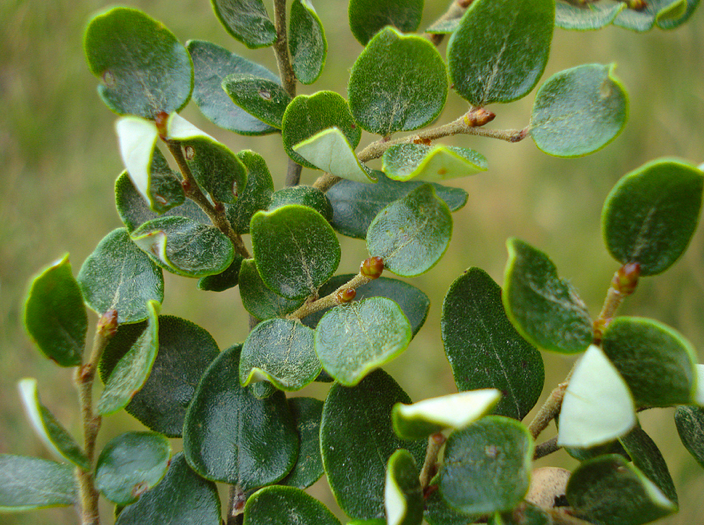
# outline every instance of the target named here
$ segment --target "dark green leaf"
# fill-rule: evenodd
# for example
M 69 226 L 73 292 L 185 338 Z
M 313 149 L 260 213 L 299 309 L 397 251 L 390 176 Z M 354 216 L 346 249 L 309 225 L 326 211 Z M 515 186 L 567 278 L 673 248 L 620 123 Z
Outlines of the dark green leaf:
M 164 25 L 136 9 L 116 7 L 94 16 L 89 23 L 84 36 L 84 48 L 91 72 L 103 81 L 98 90 L 101 97 L 109 108 L 119 114 L 130 114 L 152 119 L 160 112 L 172 113 L 181 110 L 189 101 L 193 87 L 193 68 L 188 52 Z
M 628 434 L 619 440 L 632 460 L 634 465 L 659 488 L 668 499 L 675 504 L 679 502 L 674 484 L 666 463 L 660 451 L 657 446 L 643 429 L 639 425 Z
M 216 15 L 229 34 L 246 46 L 251 49 L 269 46 L 276 42 L 276 30 L 268 15 L 262 0 L 210 0 Z
M 66 367 L 81 365 L 87 330 L 87 316 L 80 288 L 72 273 L 70 262 L 67 254 L 33 278 L 24 309 L 24 325 L 28 333 L 44 355 L 60 365 Z
M 288 404 L 294 419 L 299 437 L 300 447 L 296 464 L 291 471 L 279 484 L 295 487 L 303 490 L 315 483 L 324 473 L 320 448 L 320 429 L 323 405 L 322 401 L 312 398 L 299 397 L 289 399 Z
M 704 178 L 699 170 L 686 163 L 670 159 L 661 159 L 649 163 L 626 175 L 616 184 L 607 197 L 602 213 L 602 230 L 608 250 L 615 259 L 624 264 L 634 262 L 640 263 L 640 276 L 654 275 L 665 271 L 684 253 L 697 226 L 701 207 Z
M 280 129 L 282 125 L 282 119 L 285 111 L 292 98 L 278 82 L 245 73 L 236 73 L 225 77 L 221 86 L 236 105 L 263 122 L 276 128 Z
M 244 308 L 255 318 L 264 320 L 276 317 L 282 317 L 298 309 L 306 299 L 290 300 L 278 295 L 266 287 L 260 276 L 253 259 L 247 259 L 242 262 L 240 271 L 239 282 L 240 294 Z
M 300 185 L 296 186 L 283 188 L 273 193 L 269 207 L 269 212 L 277 208 L 290 204 L 297 204 L 310 207 L 322 215 L 328 221 L 332 220 L 333 211 L 329 200 L 323 192 L 318 189 L 311 186 Z
M 595 2 L 584 3 L 583 5 L 575 5 L 559 0 L 556 2 L 555 21 L 555 25 L 560 28 L 572 30 L 594 30 L 602 28 L 612 23 L 620 12 L 626 8 L 626 2 L 619 1 Z
M 197 285 L 199 289 L 209 291 L 221 292 L 238 285 L 238 283 L 241 264 L 244 259 L 244 257 L 237 253 L 235 253 L 233 262 L 231 264 L 225 271 L 219 274 L 204 277 L 200 278 Z
M 249 498 L 244 510 L 244 525 L 288 525 L 294 523 L 298 525 L 340 525 L 339 520 L 320 502 L 299 489 L 290 487 L 271 486 L 258 491 Z
M 292 67 L 297 79 L 302 83 L 307 85 L 315 82 L 322 72 L 327 57 L 327 41 L 322 23 L 313 6 L 309 0 L 295 0 L 291 6 L 289 29 L 289 48 L 292 59 Z
M 388 525 L 420 525 L 423 519 L 424 501 L 418 475 L 418 468 L 412 454 L 403 448 L 395 452 L 389 459 L 385 487 L 385 505 Z
M 37 458 L 4 454 L 0 454 L 0 512 L 17 512 L 50 507 L 74 505 L 78 498 L 74 475 L 74 468 L 68 465 L 58 463 Z
M 675 421 L 680 438 L 684 446 L 704 469 L 704 408 L 691 406 L 678 406 L 675 412 Z
M 256 152 L 248 150 L 244 150 L 236 154 L 248 170 L 247 184 L 236 202 L 231 206 L 227 207 L 227 217 L 236 233 L 245 234 L 249 233 L 251 218 L 258 210 L 266 210 L 269 206 L 274 188 L 273 180 L 264 158 Z
M 473 523 L 479 519 L 479 515 L 464 513 L 450 506 L 442 496 L 439 490 L 432 490 L 425 500 L 425 520 L 431 525 L 466 525 Z
M 421 144 L 406 143 L 393 146 L 384 152 L 382 169 L 388 177 L 395 180 L 404 181 L 415 179 L 429 181 L 439 181 L 468 176 L 488 169 L 486 158 L 482 155 L 470 149 L 440 145 L 428 146 Z
M 553 525 L 553 520 L 549 514 L 539 506 L 524 502 L 520 504 L 510 512 L 498 513 L 488 520 L 488 525 Z
M 350 0 L 348 11 L 350 25 L 353 35 L 364 46 L 380 30 L 388 25 L 392 25 L 404 32 L 414 32 L 418 29 L 421 20 L 424 2 L 423 0 Z

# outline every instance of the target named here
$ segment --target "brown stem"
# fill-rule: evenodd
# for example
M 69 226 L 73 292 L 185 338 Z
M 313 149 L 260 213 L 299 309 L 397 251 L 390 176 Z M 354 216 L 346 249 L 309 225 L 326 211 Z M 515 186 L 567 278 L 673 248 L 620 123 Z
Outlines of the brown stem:
M 431 25 L 434 25 L 443 22 L 447 22 L 461 18 L 468 7 L 472 4 L 473 0 L 455 0 L 444 14 Z M 445 36 L 444 34 L 437 34 L 425 33 L 423 36 L 436 46 L 442 42 Z
M 576 517 L 571 515 L 569 510 L 564 508 L 556 508 L 552 509 L 542 509 L 551 516 L 553 525 L 591 525 L 591 523 L 580 519 Z
M 533 459 L 536 460 L 556 452 L 562 448 L 557 445 L 557 436 L 549 440 L 542 443 L 536 446 Z
M 226 523 L 226 525 L 241 525 L 243 522 L 243 514 L 246 501 L 246 493 L 238 486 L 230 486 L 228 508 Z
M 325 173 L 317 179 L 312 186 L 323 192 L 327 192 L 330 188 L 342 180 L 342 178 L 333 175 L 329 173 Z
M 559 413 L 566 389 L 569 383 L 569 375 L 565 382 L 559 384 L 550 394 L 548 398 L 540 409 L 538 413 L 528 427 L 529 431 L 535 440 L 540 434 Z
M 594 340 L 594 344 L 599 344 L 607 327 L 614 317 L 618 309 L 626 297 L 632 294 L 636 290 L 640 274 L 640 265 L 637 263 L 627 263 L 617 270 L 614 275 L 603 306 L 598 318 L 593 322 Z
M 296 186 L 300 183 L 300 179 L 302 170 L 302 166 L 289 158 L 286 179 L 285 184 L 287 187 Z
M 276 58 L 279 73 L 284 89 L 293 99 L 296 95 L 296 78 L 292 68 L 289 56 L 287 34 L 286 11 L 286 0 L 274 0 L 274 15 L 277 38 L 273 46 Z
M 427 450 L 425 460 L 419 478 L 420 480 L 421 490 L 424 490 L 429 484 L 436 472 L 437 468 L 437 458 L 442 447 L 446 441 L 446 437 L 440 432 L 437 432 L 429 437 Z
M 360 272 L 348 282 L 338 288 L 330 294 L 324 297 L 314 300 L 308 301 L 295 311 L 286 317 L 290 319 L 302 319 L 308 316 L 325 309 L 342 304 L 339 295 L 349 289 L 353 290 L 370 282 L 372 278 L 365 276 Z

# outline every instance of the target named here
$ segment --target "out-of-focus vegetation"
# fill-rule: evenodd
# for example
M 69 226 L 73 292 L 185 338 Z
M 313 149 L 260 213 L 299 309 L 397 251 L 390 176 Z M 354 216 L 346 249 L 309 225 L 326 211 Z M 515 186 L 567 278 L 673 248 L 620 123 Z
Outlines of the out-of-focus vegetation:
M 582 159 L 555 159 L 540 153 L 530 140 L 513 144 L 472 137 L 454 137 L 452 143 L 476 148 L 489 159 L 490 171 L 455 183 L 471 193 L 467 207 L 455 215 L 455 230 L 449 252 L 434 269 L 414 281 L 433 301 L 428 321 L 405 355 L 387 367 L 415 400 L 453 391 L 452 380 L 438 333 L 442 299 L 451 282 L 468 266 L 480 266 L 502 284 L 506 258 L 505 239 L 516 235 L 549 254 L 561 272 L 577 286 L 593 314 L 597 313 L 617 264 L 609 258 L 602 241 L 599 221 L 603 199 L 621 175 L 659 156 L 677 156 L 700 164 L 704 159 L 704 11 L 701 7 L 689 22 L 675 31 L 638 34 L 612 27 L 598 32 L 580 33 L 557 30 L 545 78 L 558 71 L 584 63 L 618 63 L 617 74 L 630 92 L 630 119 L 623 134 L 603 151 Z M 43 400 L 68 428 L 79 433 L 76 398 L 68 369 L 59 369 L 41 357 L 21 329 L 21 313 L 28 280 L 35 271 L 69 251 L 75 272 L 102 237 L 120 224 L 113 202 L 113 181 L 122 169 L 113 128 L 115 117 L 98 99 L 95 80 L 87 69 L 81 46 L 82 33 L 89 14 L 109 4 L 96 0 L 0 1 L 0 399 L 0 452 L 43 456 L 47 454 L 25 421 L 15 386 L 21 377 L 37 377 Z M 704 229 L 700 227 L 685 257 L 663 276 L 643 279 L 636 295 L 627 301 L 622 313 L 656 318 L 679 330 L 704 354 Z M 197 291 L 195 281 L 167 275 L 163 313 L 184 316 L 209 330 L 223 349 L 244 338 L 249 326 L 236 289 L 219 294 Z M 228 36 L 213 15 L 208 0 L 139 0 L 130 3 L 165 23 L 183 42 L 191 38 L 210 40 L 276 70 L 271 50 L 249 51 Z M 664 452 L 680 495 L 681 513 L 663 522 L 671 525 L 700 523 L 704 472 L 685 452 L 676 435 L 671 409 L 643 414 L 644 427 Z M 349 31 L 344 0 L 319 0 L 314 3 L 326 28 L 330 46 L 327 66 L 319 82 L 299 92 L 331 88 L 345 96 L 349 70 L 361 48 Z M 267 158 L 278 189 L 283 185 L 287 160 L 277 135 L 261 138 L 240 137 L 214 128 L 190 104 L 183 115 L 235 150 L 253 148 Z M 533 95 L 520 102 L 491 108 L 498 115 L 491 128 L 520 128 L 528 123 Z M 56 525 L 77 523 L 71 508 L 1 518 L 6 525 L 52 522 Z M 340 272 L 354 272 L 365 255 L 363 242 L 344 240 Z M 546 355 L 546 389 L 552 388 L 570 369 L 572 358 Z M 125 415 L 109 416 L 101 434 L 99 446 L 121 431 L 141 426 Z M 465 102 L 452 95 L 440 121 L 447 122 L 467 110 Z M 443 12 L 450 0 L 428 0 L 422 28 Z M 540 462 L 571 467 L 577 463 L 561 452 Z M 304 169 L 303 183 L 312 184 L 317 174 Z M 327 498 L 324 482 L 316 485 L 317 497 Z

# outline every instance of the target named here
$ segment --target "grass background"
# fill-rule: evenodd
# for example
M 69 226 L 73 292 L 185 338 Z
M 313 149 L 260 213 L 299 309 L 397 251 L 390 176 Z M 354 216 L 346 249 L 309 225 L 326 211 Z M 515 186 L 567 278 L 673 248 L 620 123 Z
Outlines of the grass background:
M 502 284 L 506 238 L 517 235 L 550 255 L 564 277 L 570 278 L 596 316 L 617 263 L 609 258 L 601 239 L 600 214 L 603 200 L 614 183 L 624 174 L 650 160 L 669 155 L 700 163 L 704 160 L 704 14 L 701 8 L 686 25 L 674 31 L 639 34 L 616 28 L 584 33 L 556 30 L 545 78 L 558 71 L 584 63 L 618 63 L 617 73 L 630 93 L 630 119 L 623 134 L 603 151 L 584 158 L 563 160 L 549 157 L 537 150 L 530 138 L 516 145 L 474 137 L 454 137 L 448 143 L 476 148 L 489 159 L 490 171 L 452 184 L 470 192 L 469 205 L 454 215 L 455 229 L 449 252 L 432 271 L 411 281 L 431 296 L 432 306 L 426 325 L 405 354 L 386 367 L 415 400 L 455 391 L 439 335 L 441 300 L 452 281 L 468 266 L 480 266 Z M 81 48 L 82 31 L 90 14 L 109 5 L 96 0 L 5 0 L 0 3 L 0 301 L 0 452 L 49 457 L 26 423 L 15 385 L 21 377 L 37 377 L 44 402 L 70 430 L 78 435 L 79 425 L 70 371 L 54 367 L 33 348 L 21 327 L 21 311 L 28 280 L 41 268 L 69 250 L 75 271 L 104 235 L 121 225 L 113 205 L 113 181 L 122 169 L 113 128 L 115 117 L 99 100 Z M 657 318 L 682 332 L 700 353 L 704 343 L 704 233 L 699 229 L 684 257 L 667 274 L 643 280 L 635 296 L 628 300 L 621 313 Z M 166 297 L 162 313 L 185 317 L 208 329 L 223 349 L 247 337 L 247 318 L 235 289 L 219 294 L 197 291 L 195 281 L 166 275 Z M 704 472 L 685 451 L 677 436 L 670 409 L 643 413 L 642 424 L 664 452 L 680 495 L 681 513 L 662 522 L 670 525 L 702 523 L 701 495 L 704 490 Z M 250 51 L 230 38 L 216 20 L 207 0 L 137 0 L 130 3 L 165 23 L 183 42 L 192 38 L 210 40 L 276 70 L 271 50 Z M 329 88 L 345 95 L 349 69 L 362 48 L 350 35 L 344 0 L 315 1 L 326 30 L 330 48 L 326 69 L 316 85 L 299 89 L 301 94 Z M 277 189 L 283 186 L 287 161 L 278 136 L 248 139 L 219 130 L 205 120 L 191 103 L 181 114 L 235 150 L 253 148 L 267 158 Z M 522 128 L 528 124 L 534 93 L 514 104 L 490 107 L 498 115 L 490 128 Z M 72 509 L 52 509 L 24 515 L 3 515 L 0 521 L 7 525 L 46 523 L 61 525 L 77 522 Z M 569 371 L 573 358 L 545 354 L 547 377 L 545 394 Z M 353 272 L 366 254 L 363 242 L 343 239 L 343 257 L 339 272 Z M 106 418 L 99 445 L 127 429 L 141 429 L 141 425 L 124 414 Z M 466 103 L 452 93 L 440 122 L 448 122 L 467 110 Z M 450 0 L 427 0 L 422 28 L 444 12 Z M 538 463 L 573 468 L 577 462 L 560 452 Z M 313 494 L 329 503 L 331 498 L 323 480 L 314 487 Z M 302 183 L 312 184 L 317 174 L 304 169 Z M 317 386 L 300 394 L 324 396 Z M 104 506 L 107 524 L 111 510 Z M 374 139 L 365 135 L 362 145 Z

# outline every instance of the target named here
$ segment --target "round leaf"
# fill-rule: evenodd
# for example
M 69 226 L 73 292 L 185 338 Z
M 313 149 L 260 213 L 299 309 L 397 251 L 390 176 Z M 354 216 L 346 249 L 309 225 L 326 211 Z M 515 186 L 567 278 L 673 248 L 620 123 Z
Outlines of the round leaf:
M 261 121 L 274 127 L 280 129 L 282 125 L 282 119 L 287 106 L 291 102 L 292 98 L 278 82 L 245 73 L 236 73 L 227 76 L 222 83 L 222 87 L 235 104 Z
M 294 0 L 291 6 L 289 29 L 289 48 L 292 60 L 292 67 L 297 79 L 302 83 L 307 85 L 315 82 L 322 72 L 327 57 L 327 42 L 321 21 L 309 0 Z
M 320 502 L 301 490 L 291 487 L 271 486 L 258 491 L 248 498 L 244 511 L 244 525 L 288 525 L 292 523 L 299 525 L 340 525 L 339 520 Z
M 273 180 L 264 158 L 256 152 L 248 150 L 243 150 L 236 155 L 245 166 L 248 172 L 247 183 L 236 202 L 227 208 L 227 217 L 236 233 L 245 234 L 249 233 L 251 218 L 257 211 L 268 209 L 274 188 Z
M 686 406 L 678 406 L 675 412 L 675 421 L 678 433 L 682 442 L 685 447 L 700 465 L 704 468 L 704 408 L 700 407 Z
M 429 181 L 439 181 L 468 176 L 488 169 L 488 165 L 484 156 L 468 148 L 452 147 L 442 145 L 428 146 L 421 144 L 406 143 L 393 146 L 384 151 L 382 169 L 388 177 L 394 180 L 404 181 L 415 179 Z
M 269 207 L 270 211 L 289 204 L 297 204 L 309 207 L 321 214 L 329 222 L 332 218 L 333 211 L 329 200 L 323 192 L 318 189 L 311 186 L 300 185 L 296 186 L 283 188 L 273 193 Z
M 556 3 L 555 20 L 555 25 L 563 29 L 576 30 L 594 30 L 602 28 L 612 23 L 620 12 L 627 7 L 626 2 L 591 2 L 580 5 L 575 5 L 558 0 Z
M 480 518 L 480 515 L 464 513 L 450 506 L 442 496 L 439 490 L 431 490 L 425 500 L 425 519 L 429 525 L 462 525 L 474 523 Z
M 620 12 L 614 22 L 614 25 L 639 32 L 643 32 L 651 30 L 656 23 L 662 28 L 672 28 L 676 27 L 685 21 L 691 15 L 692 7 L 687 0 L 649 0 L 642 9 L 631 9 L 627 8 Z
M 267 14 L 266 9 L 262 0 L 211 0 L 215 14 L 229 34 L 249 48 L 253 49 L 272 45 L 276 40 L 276 29 Z
M 306 299 L 291 300 L 284 298 L 267 288 L 260 276 L 253 259 L 247 259 L 242 262 L 239 277 L 239 289 L 244 308 L 253 316 L 258 319 L 268 319 L 278 317 L 283 317 L 299 308 Z
M 404 449 L 400 449 L 389 458 L 385 486 L 385 506 L 388 525 L 420 525 L 423 520 L 424 501 L 418 475 L 418 468 L 411 453 Z
M 299 437 L 300 446 L 297 461 L 292 470 L 279 484 L 298 488 L 303 490 L 315 483 L 324 473 L 320 448 L 320 429 L 323 405 L 322 401 L 312 398 L 297 397 L 289 399 L 288 403 L 295 422 Z
M 200 278 L 197 284 L 198 288 L 202 290 L 220 292 L 231 288 L 238 285 L 238 283 L 241 264 L 244 259 L 244 257 L 237 253 L 235 253 L 233 261 L 229 267 L 223 272 L 219 274 L 207 276 Z
M 75 505 L 78 499 L 74 470 L 71 466 L 37 458 L 4 454 L 0 454 L 0 512 L 16 512 L 53 507 Z
M 388 25 L 392 25 L 404 32 L 415 32 L 420 24 L 423 10 L 424 0 L 350 0 L 348 10 L 349 22 L 353 35 L 364 46 L 380 30 Z

